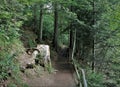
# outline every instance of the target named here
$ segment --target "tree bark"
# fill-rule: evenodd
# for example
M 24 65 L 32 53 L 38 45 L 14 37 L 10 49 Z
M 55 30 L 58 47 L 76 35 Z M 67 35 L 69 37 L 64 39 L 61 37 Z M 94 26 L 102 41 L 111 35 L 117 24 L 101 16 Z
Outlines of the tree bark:
M 37 5 L 35 3 L 33 11 L 34 13 L 34 20 L 33 18 L 34 23 L 33 28 L 35 30 L 33 30 L 36 34 L 37 32 L 37 14 L 36 16 L 37 9 Z
M 53 44 L 54 48 L 55 46 L 55 48 L 57 52 L 58 46 L 58 12 L 57 3 L 55 3 L 54 6 L 54 31 Z
M 95 55 L 94 44 L 94 40 L 93 38 L 93 43 L 92 54 L 93 56 L 92 65 L 91 68 L 92 66 L 92 71 L 96 70 L 95 69 Z
M 93 58 L 91 68 L 92 66 L 92 70 L 94 73 L 95 69 L 95 34 L 94 36 L 95 32 L 95 29 L 93 25 L 93 31 L 92 32 L 93 36 L 92 40 L 93 38 L 92 45 L 92 52 Z M 95 1 L 93 0 L 93 23 L 92 23 L 94 26 L 96 21 L 95 16 Z
M 73 45 L 73 34 L 72 25 L 71 23 L 70 35 L 70 49 L 72 49 Z
M 73 42 L 73 30 L 72 25 L 73 27 L 72 20 L 69 27 L 69 57 L 73 56 L 70 54 L 72 54 Z M 71 5 L 70 10 L 73 11 L 73 7 Z M 70 62 L 70 59 L 69 60 Z
M 43 31 L 43 5 L 40 5 L 40 13 L 39 26 L 39 42 L 41 43 L 43 39 L 42 37 Z

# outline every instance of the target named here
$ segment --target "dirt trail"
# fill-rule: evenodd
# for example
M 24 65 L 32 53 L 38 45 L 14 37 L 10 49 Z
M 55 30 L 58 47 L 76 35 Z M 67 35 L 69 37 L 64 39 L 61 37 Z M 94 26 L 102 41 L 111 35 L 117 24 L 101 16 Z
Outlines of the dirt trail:
M 45 72 L 41 75 L 39 76 L 35 76 L 32 78 L 29 77 L 28 79 L 28 77 L 24 78 L 25 82 L 27 83 L 29 87 L 76 87 L 75 84 L 75 83 L 74 79 L 71 65 L 68 63 L 68 58 L 66 58 L 62 56 L 59 55 L 58 57 L 59 57 L 55 62 L 54 60 L 54 64 L 53 67 L 58 71 L 55 73 L 49 74 Z
M 44 75 L 40 76 L 42 77 L 38 77 L 31 79 L 27 79 L 27 82 L 30 87 L 75 87 L 74 78 L 73 80 L 72 74 L 68 71 L 60 72 L 59 70 L 56 74 Z

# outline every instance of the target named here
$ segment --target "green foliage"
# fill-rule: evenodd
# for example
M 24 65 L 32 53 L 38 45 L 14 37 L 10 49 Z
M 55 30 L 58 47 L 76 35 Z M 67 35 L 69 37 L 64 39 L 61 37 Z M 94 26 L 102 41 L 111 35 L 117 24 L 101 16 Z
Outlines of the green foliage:
M 17 85 L 12 83 L 7 86 L 9 87 L 17 87 Z
M 68 46 L 66 45 L 69 45 L 69 37 L 68 39 L 69 35 L 67 34 L 61 34 L 59 38 L 59 44 L 60 46 L 64 45 Z
M 32 29 L 34 25 L 34 21 L 36 23 L 35 30 L 39 37 L 39 21 L 40 9 L 41 9 L 39 5 L 44 5 L 43 10 L 43 40 L 49 40 L 49 42 L 51 42 L 53 38 L 54 28 L 54 3 L 57 3 L 58 7 L 58 41 L 59 45 L 69 45 L 69 35 L 70 37 L 69 30 L 71 29 L 74 31 L 75 28 L 77 31 L 76 50 L 75 50 L 77 58 L 76 66 L 85 68 L 84 63 L 90 67 L 91 67 L 91 62 L 95 62 L 96 65 L 94 67 L 95 69 L 103 74 L 103 75 L 100 74 L 96 73 L 96 70 L 93 74 L 91 71 L 87 70 L 88 85 L 91 87 L 103 87 L 103 76 L 104 75 L 109 71 L 109 75 L 106 75 L 109 77 L 110 81 L 106 82 L 107 84 L 105 85 L 109 86 L 109 82 L 111 85 L 113 80 L 115 85 L 119 85 L 120 83 L 120 72 L 120 58 L 119 60 L 120 52 L 120 28 L 119 30 L 120 24 L 120 1 L 118 0 L 102 0 L 104 1 L 98 0 L 52 0 L 1 0 L 0 7 L 0 79 L 8 78 L 8 74 L 9 68 L 13 72 L 17 74 L 19 70 L 17 65 L 15 56 L 12 55 L 17 54 L 23 50 L 22 45 L 22 44 L 18 38 L 22 35 L 18 32 L 20 32 L 20 28 L 24 23 L 24 26 L 30 26 Z M 27 39 L 29 47 L 35 47 L 36 45 L 35 39 L 37 39 L 37 37 L 36 36 L 32 37 L 34 35 L 30 33 L 26 33 L 29 35 L 24 37 L 27 38 Z M 41 57 L 44 57 L 39 55 L 38 59 L 41 63 Z M 47 64 L 48 71 L 52 69 L 51 68 L 50 66 L 49 68 Z M 83 63 L 84 64 L 79 65 L 78 61 Z M 11 84 L 11 87 L 13 87 L 16 85 Z M 36 21 L 35 19 L 33 16 L 36 16 Z M 36 13 L 34 13 L 34 10 L 36 10 Z M 36 6 L 36 8 L 33 7 Z
M 9 82 L 8 87 L 18 87 L 18 85 L 14 83 L 10 83 Z M 23 87 L 29 87 L 29 86 L 23 83 L 23 84 L 20 85 Z
M 13 62 L 14 58 L 13 60 L 14 56 L 15 55 L 10 56 L 10 54 L 8 57 L 8 55 L 5 57 L 7 58 L 2 61 L 0 61 L 0 67 L 1 71 L 0 69 L 1 73 L 0 71 L 1 75 L 0 73 L 0 79 L 7 78 L 8 77 L 8 73 L 9 71 L 13 71 L 13 70 L 16 66 L 14 64 L 14 60 Z
M 59 45 L 69 45 L 69 35 L 70 37 L 69 30 L 72 29 L 76 29 L 77 31 L 76 50 L 76 55 L 78 59 L 77 60 L 81 62 L 81 60 L 83 64 L 79 65 L 79 63 L 75 63 L 78 67 L 82 67 L 81 66 L 85 68 L 84 63 L 90 67 L 92 62 L 96 62 L 94 68 L 98 71 L 105 75 L 106 72 L 110 71 L 110 75 L 108 75 L 109 79 L 111 79 L 115 80 L 116 84 L 120 84 L 119 76 L 120 76 L 119 72 L 120 66 L 119 61 L 120 63 L 119 57 L 120 51 L 120 45 L 119 47 L 120 41 L 120 28 L 119 30 L 120 24 L 120 4 L 119 0 L 113 0 L 115 1 L 109 0 L 102 0 L 104 1 L 98 0 L 80 0 L 82 1 L 76 0 L 65 0 L 67 1 L 61 0 L 52 0 L 46 1 L 48 0 L 44 0 L 38 1 L 40 0 L 35 0 L 35 2 L 34 3 L 33 0 L 30 2 L 38 6 L 36 10 L 37 22 L 37 26 L 39 26 L 39 16 L 40 10 L 39 6 L 36 2 L 37 1 L 41 4 L 48 5 L 52 6 L 48 9 L 47 7 L 43 9 L 43 39 L 46 40 L 52 41 L 53 37 L 54 21 L 54 3 L 58 4 L 58 30 L 58 39 Z M 88 76 L 88 82 L 90 87 L 102 87 L 103 85 L 102 79 L 103 79 L 101 74 L 93 73 L 90 72 L 92 71 L 86 70 L 89 72 L 87 76 Z M 37 34 L 40 31 L 38 30 Z M 30 43 L 32 43 L 31 40 Z
M 20 83 L 21 82 L 17 80 L 20 80 L 19 75 L 20 69 L 19 71 L 19 66 L 17 60 L 18 55 L 24 50 L 21 42 L 19 37 L 22 35 L 19 34 L 20 28 L 21 27 L 23 22 L 22 22 L 24 18 L 24 16 L 22 16 L 22 12 L 19 11 L 22 11 L 24 6 L 21 4 L 16 0 L 2 0 L 2 5 L 0 2 L 0 13 L 1 11 L 0 16 L 0 81 L 5 79 L 8 80 L 9 78 L 9 77 L 16 81 L 16 83 Z M 13 84 L 13 85 L 11 84 L 10 87 L 15 87 L 17 86 Z
M 104 87 L 103 82 L 103 75 L 99 73 L 94 73 L 91 71 L 90 71 L 87 73 L 87 77 L 88 87 Z
M 53 35 L 53 24 L 54 26 L 53 21 L 54 20 L 52 16 L 54 15 L 45 15 L 43 21 L 44 19 L 43 24 L 43 38 L 46 39 L 52 40 L 52 38 L 51 38 Z M 48 19 L 49 19 L 49 20 L 48 21 Z M 46 27 L 46 25 L 47 25 L 47 26 Z
M 8 33 L 4 32 L 1 32 L 0 34 L 1 38 L 0 36 L 0 43 L 1 41 L 0 46 L 1 46 L 0 53 L 0 66 L 1 68 L 0 69 L 1 73 L 0 71 L 1 75 L 0 73 L 0 79 L 4 79 L 4 78 L 8 77 L 8 72 L 9 70 L 13 71 L 16 70 L 16 66 L 15 62 L 16 58 L 15 60 L 15 55 L 20 54 L 18 53 L 22 52 L 23 48 L 22 50 L 22 45 L 18 39 L 18 32 L 16 36 L 16 33 L 14 34 L 11 30 L 12 35 L 11 33 L 9 37 Z M 17 51 L 19 52 L 16 52 Z
M 36 44 L 33 40 L 29 39 L 28 38 L 28 43 L 30 48 L 37 46 L 36 45 Z

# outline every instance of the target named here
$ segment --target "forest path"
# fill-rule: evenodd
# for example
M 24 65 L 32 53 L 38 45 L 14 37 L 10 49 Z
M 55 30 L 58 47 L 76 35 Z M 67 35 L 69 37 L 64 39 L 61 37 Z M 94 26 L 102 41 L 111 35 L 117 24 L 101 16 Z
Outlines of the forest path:
M 25 78 L 25 80 L 29 87 L 76 87 L 73 75 L 73 73 L 71 65 L 68 61 L 69 61 L 67 57 L 65 57 L 61 56 L 61 51 L 60 53 L 59 51 L 60 54 L 58 54 L 58 57 L 56 61 L 51 61 L 54 63 L 52 63 L 54 68 L 57 70 L 56 73 L 48 74 L 47 72 L 43 72 L 43 74 L 39 76 L 35 76 L 31 78 L 29 77 Z

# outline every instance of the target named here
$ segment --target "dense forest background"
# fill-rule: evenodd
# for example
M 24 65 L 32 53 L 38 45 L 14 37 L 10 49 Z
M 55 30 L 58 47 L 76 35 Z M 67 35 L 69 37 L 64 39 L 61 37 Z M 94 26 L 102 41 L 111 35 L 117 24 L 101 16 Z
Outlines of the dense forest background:
M 19 55 L 27 48 L 31 48 L 36 46 L 36 44 L 49 44 L 54 51 L 58 52 L 60 48 L 67 48 L 70 61 L 73 61 L 73 63 L 78 70 L 78 72 L 81 76 L 81 68 L 85 69 L 88 87 L 120 87 L 120 1 L 118 0 L 0 0 L 0 81 L 4 80 L 10 77 L 9 72 L 10 71 L 13 73 L 12 78 L 16 80 L 21 86 L 20 80 L 19 71 L 20 73 L 19 64 L 17 60 Z M 29 31 L 34 32 L 35 36 L 33 37 L 27 37 Z M 24 43 L 28 43 L 27 45 Z M 79 80 L 82 78 L 78 78 Z M 14 84 L 14 82 L 11 83 Z

